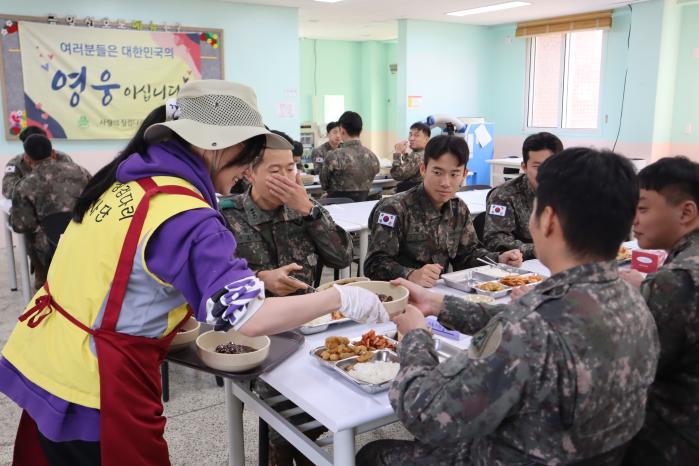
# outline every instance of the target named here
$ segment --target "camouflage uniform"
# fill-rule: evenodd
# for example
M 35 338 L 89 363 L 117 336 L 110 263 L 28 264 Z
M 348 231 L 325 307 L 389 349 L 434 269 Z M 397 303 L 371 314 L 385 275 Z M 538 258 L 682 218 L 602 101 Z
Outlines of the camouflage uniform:
M 256 205 L 249 191 L 243 194 L 230 196 L 221 200 L 219 205 L 234 234 L 237 243 L 236 256 L 247 260 L 249 268 L 257 272 L 274 269 L 293 263 L 299 264 L 304 270 L 292 274 L 298 279 L 308 284 L 312 284 L 315 267 L 319 261 L 332 268 L 344 268 L 350 265 L 352 258 L 352 243 L 349 234 L 335 224 L 327 211 L 321 207 L 321 217 L 317 220 L 304 220 L 302 215 L 285 206 L 273 211 L 266 211 Z
M 77 199 L 88 182 L 91 176 L 87 170 L 71 161 L 64 161 L 47 159 L 39 162 L 31 172 L 19 181 L 14 189 L 12 197 L 12 205 L 10 223 L 15 232 L 27 234 L 31 249 L 35 251 L 37 259 L 47 268 L 43 258 L 50 250 L 48 239 L 40 227 L 40 222 L 49 215 L 62 212 L 71 212 Z
M 699 354 L 697 350 L 699 343 L 699 231 L 694 231 L 681 240 L 669 253 L 666 263 L 657 273 L 648 276 L 642 285 L 641 291 L 657 323 L 661 345 L 660 359 L 655 380 L 649 391 L 645 425 L 629 448 L 626 464 L 636 466 L 699 465 Z
M 469 464 L 479 466 L 584 464 L 591 466 L 620 464 L 625 445 L 642 426 L 647 393 L 655 373 L 659 351 L 659 344 L 655 323 L 640 293 L 618 277 L 617 265 L 612 261 L 574 267 L 549 278 L 533 291 L 509 305 L 489 305 L 468 303 L 457 297 L 446 296 L 439 319 L 444 325 L 474 336 L 470 348 L 440 364 L 430 334 L 423 330 L 408 331 L 399 348 L 401 369 L 390 390 L 389 397 L 398 417 L 415 437 L 417 441 L 392 442 L 383 450 L 380 442 L 359 453 L 358 465 Z
M 313 149 L 311 154 L 311 158 L 314 165 L 314 170 L 315 174 L 320 175 L 322 168 L 323 164 L 328 153 L 329 152 L 334 150 L 329 142 L 325 142 L 325 143 Z M 338 147 L 343 147 L 341 143 Z
M 8 199 L 12 199 L 13 190 L 18 182 L 32 171 L 32 167 L 24 161 L 24 154 L 19 154 L 9 160 L 5 167 L 5 171 L 2 183 L 2 195 Z M 56 151 L 56 160 L 72 162 L 72 159 L 67 154 Z
M 359 140 L 352 140 L 344 143 L 342 147 L 327 153 L 320 175 L 320 184 L 330 197 L 334 197 L 332 193 L 368 193 L 372 186 L 374 178 L 380 171 L 380 165 L 377 156 L 367 148 L 363 146 Z
M 436 210 L 424 189 L 424 184 L 407 191 L 384 199 L 377 204 L 369 221 L 371 232 L 365 264 L 365 275 L 373 280 L 389 280 L 401 277 L 407 277 L 409 273 L 427 264 L 439 264 L 446 270 L 450 263 L 455 271 L 479 265 L 477 258 L 488 257 L 497 261 L 498 255 L 483 248 L 477 238 L 467 205 L 456 196 L 442 206 L 441 212 Z
M 533 207 L 535 192 L 531 189 L 526 175 L 522 174 L 516 178 L 508 181 L 493 190 L 488 197 L 484 228 L 484 244 L 491 250 L 502 252 L 518 248 L 522 253 L 525 260 L 535 258 L 533 241 L 529 229 L 529 220 Z
M 403 181 L 413 183 L 420 183 L 424 180 L 419 170 L 424 158 L 424 150 L 420 150 L 405 154 L 395 153 L 393 155 L 393 160 L 390 172 L 392 178 L 398 181 Z

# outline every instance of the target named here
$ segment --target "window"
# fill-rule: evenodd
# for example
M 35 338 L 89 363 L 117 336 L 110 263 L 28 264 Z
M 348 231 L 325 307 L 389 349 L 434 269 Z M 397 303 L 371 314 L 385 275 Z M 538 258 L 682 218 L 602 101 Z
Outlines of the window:
M 604 30 L 592 30 L 560 34 L 550 34 L 531 37 L 529 41 L 527 127 L 534 128 L 593 129 L 598 129 L 599 101 Z

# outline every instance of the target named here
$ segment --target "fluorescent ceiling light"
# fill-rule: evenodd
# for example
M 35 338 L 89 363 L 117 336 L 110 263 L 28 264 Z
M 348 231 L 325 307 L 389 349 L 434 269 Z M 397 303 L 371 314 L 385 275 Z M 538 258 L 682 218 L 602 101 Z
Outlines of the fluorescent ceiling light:
M 315 0 L 316 2 L 329 3 L 337 3 L 343 1 L 341 0 Z
M 463 10 L 447 13 L 447 15 L 452 16 L 464 16 L 473 15 L 497 11 L 532 5 L 528 2 L 516 1 L 509 2 L 503 3 Z

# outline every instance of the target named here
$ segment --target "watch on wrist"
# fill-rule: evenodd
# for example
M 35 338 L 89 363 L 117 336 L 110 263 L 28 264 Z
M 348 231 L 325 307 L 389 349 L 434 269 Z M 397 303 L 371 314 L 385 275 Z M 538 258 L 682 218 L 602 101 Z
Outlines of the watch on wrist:
M 322 213 L 322 212 L 319 206 L 315 205 L 313 205 L 311 209 L 309 214 L 303 217 L 303 220 L 308 221 L 312 221 L 317 220 L 321 217 Z

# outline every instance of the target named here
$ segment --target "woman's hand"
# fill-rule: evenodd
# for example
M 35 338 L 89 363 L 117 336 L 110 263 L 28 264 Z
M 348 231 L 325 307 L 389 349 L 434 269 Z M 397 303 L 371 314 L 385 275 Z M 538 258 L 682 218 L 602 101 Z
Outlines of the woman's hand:
M 341 302 L 340 312 L 347 317 L 358 322 L 366 323 L 383 322 L 388 322 L 390 318 L 385 308 L 376 294 L 368 290 L 354 286 L 347 286 L 333 285 L 334 289 L 339 293 Z

